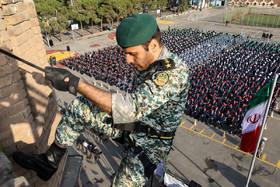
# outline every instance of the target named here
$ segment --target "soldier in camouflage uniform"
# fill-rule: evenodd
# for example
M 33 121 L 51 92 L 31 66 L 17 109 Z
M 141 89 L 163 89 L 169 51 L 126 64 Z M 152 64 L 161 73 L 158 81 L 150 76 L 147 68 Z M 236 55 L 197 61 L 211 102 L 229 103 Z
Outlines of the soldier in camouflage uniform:
M 177 56 L 167 50 L 162 44 L 160 37 L 160 32 L 155 19 L 152 15 L 146 14 L 136 14 L 131 17 L 123 20 L 117 29 L 117 42 L 123 49 L 127 57 L 127 62 L 133 64 L 138 71 L 133 86 L 132 94 L 109 93 L 87 84 L 83 82 L 66 70 L 62 69 L 47 68 L 46 77 L 50 80 L 55 88 L 75 94 L 77 91 L 83 95 L 73 100 L 58 126 L 55 135 L 56 141 L 55 145 L 59 147 L 67 147 L 72 145 L 86 126 L 98 132 L 101 132 L 115 139 L 123 138 L 127 148 L 127 151 L 120 165 L 119 171 L 114 179 L 112 186 L 143 186 L 147 181 L 154 168 L 149 166 L 155 166 L 159 164 L 169 152 L 173 143 L 173 139 L 177 128 L 181 122 L 186 103 L 189 80 L 188 82 L 189 71 L 187 65 L 180 60 Z M 127 131 L 123 126 L 123 124 L 135 124 L 143 130 Z M 26 160 L 27 158 L 18 153 L 17 157 L 22 157 Z

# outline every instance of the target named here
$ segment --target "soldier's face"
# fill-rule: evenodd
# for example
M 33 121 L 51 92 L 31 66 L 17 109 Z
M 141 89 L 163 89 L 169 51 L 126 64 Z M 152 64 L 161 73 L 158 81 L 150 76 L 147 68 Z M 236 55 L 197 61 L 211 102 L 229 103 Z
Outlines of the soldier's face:
M 132 64 L 138 71 L 142 71 L 146 70 L 149 66 L 151 64 L 155 61 L 155 55 L 149 49 L 148 51 L 144 49 L 142 45 L 137 45 L 139 46 L 130 47 L 123 49 L 125 54 L 126 54 L 126 59 L 127 63 Z

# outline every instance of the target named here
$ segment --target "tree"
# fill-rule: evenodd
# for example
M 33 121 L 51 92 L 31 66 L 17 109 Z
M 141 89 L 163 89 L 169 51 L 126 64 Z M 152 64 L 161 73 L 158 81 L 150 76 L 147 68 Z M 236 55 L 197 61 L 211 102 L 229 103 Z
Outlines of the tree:
M 158 0 L 157 3 L 157 4 L 160 9 L 160 17 L 162 14 L 163 9 L 164 11 L 164 7 L 166 7 L 168 3 L 168 0 Z
M 175 15 L 176 11 L 178 12 L 178 8 L 179 2 L 181 0 L 176 1 L 178 0 L 169 0 L 168 5 L 170 8 L 171 9 L 173 9 Z
M 60 6 L 60 2 L 59 2 L 55 0 L 50 0 L 46 1 L 40 0 L 35 0 L 35 7 L 39 18 L 39 24 L 42 30 L 43 29 L 47 33 L 47 37 L 50 37 L 51 40 L 51 36 L 50 34 L 53 27 L 51 26 L 55 26 L 55 22 L 53 20 L 55 19 L 56 11 L 58 10 L 55 8 Z
M 87 15 L 86 15 L 91 25 L 91 30 L 93 34 L 94 32 L 94 23 L 97 24 L 100 22 L 100 18 L 97 15 L 98 5 L 100 1 L 101 0 L 82 0 L 84 1 L 83 4 L 86 5 L 85 8 L 86 12 L 87 10 Z
M 62 32 L 65 31 L 70 24 L 69 19 L 68 21 L 69 15 L 68 17 L 69 12 L 66 6 L 61 4 L 61 5 L 58 9 L 56 13 L 56 20 L 55 18 L 56 23 L 55 26 L 56 24 L 55 30 L 58 30 L 59 32 L 60 41 L 62 41 Z
M 142 4 L 143 2 L 143 8 L 147 6 L 148 6 L 149 10 L 148 8 L 148 12 L 156 11 L 158 9 L 157 2 L 158 1 L 144 0 L 143 0 Z M 155 14 L 156 16 L 156 13 Z
M 202 7 L 203 5 L 203 0 L 201 0 L 200 9 L 204 8 Z
M 128 13 L 128 8 L 127 8 L 129 5 L 130 1 L 128 0 L 113 0 L 112 3 L 113 9 L 115 10 L 117 18 L 117 23 L 119 26 L 119 20 L 120 16 L 122 18 L 127 17 Z
M 117 15 L 113 8 L 112 1 L 110 0 L 109 1 L 105 6 L 105 12 L 106 12 L 104 16 L 105 17 L 107 22 L 109 23 L 109 27 L 113 28 L 113 22 L 115 17 L 116 19 Z
M 101 33 L 103 30 L 103 19 L 105 14 L 104 9 L 105 11 L 104 7 L 105 8 L 103 4 L 104 3 L 99 3 L 98 10 L 97 11 L 99 19 L 100 17 L 101 29 Z
M 206 0 L 206 2 L 205 7 L 209 7 L 209 0 Z
M 87 5 L 85 5 L 83 0 L 75 0 L 75 3 L 73 5 L 69 4 L 69 9 L 70 14 L 69 14 L 72 19 L 76 20 L 80 23 L 81 29 L 82 37 L 84 36 L 83 27 L 83 22 L 89 22 L 89 18 L 87 16 L 87 12 L 85 8 L 83 8 Z
M 109 23 L 109 27 L 113 27 L 113 21 L 116 16 L 117 16 L 113 8 L 113 5 L 111 0 L 104 0 L 100 3 L 98 11 L 98 14 L 101 18 L 101 31 L 103 31 L 103 25 L 102 27 L 104 19 Z
M 39 0 L 35 0 L 35 4 L 36 10 L 39 18 L 40 27 L 47 32 L 48 37 L 52 38 L 51 37 L 51 31 L 59 31 L 60 42 L 61 40 L 62 42 L 62 32 L 69 26 L 68 15 L 69 12 L 66 5 L 65 5 L 63 1 L 53 0 L 45 0 L 47 1 Z
M 179 2 L 177 14 L 179 14 L 179 11 L 181 11 L 181 13 L 187 10 L 188 10 L 189 4 L 188 5 L 189 1 L 187 0 L 179 0 Z
M 131 16 L 133 14 L 143 12 L 142 0 L 129 0 L 128 7 L 127 6 L 128 10 L 128 15 Z

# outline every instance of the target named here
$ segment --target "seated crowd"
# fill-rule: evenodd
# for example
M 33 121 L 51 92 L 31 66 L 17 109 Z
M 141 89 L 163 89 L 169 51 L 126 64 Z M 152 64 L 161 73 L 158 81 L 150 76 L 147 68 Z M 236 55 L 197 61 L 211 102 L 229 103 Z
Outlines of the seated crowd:
M 186 50 L 180 54 L 179 55 L 180 58 L 187 63 L 190 68 L 200 63 L 204 63 L 202 62 L 207 60 L 221 51 L 221 50 L 229 47 L 243 38 L 241 35 L 233 35 L 226 33 L 225 34 L 221 34 L 215 37 L 210 39 L 199 45 L 193 47 Z
M 280 44 L 259 39 L 226 33 L 211 31 L 204 32 L 197 29 L 170 29 L 162 32 L 162 39 L 167 49 L 176 54 L 190 66 L 190 85 L 188 98 L 185 113 L 205 123 L 222 129 L 234 134 L 241 134 L 241 124 L 247 110 L 248 104 L 253 95 L 263 86 L 273 79 L 275 73 L 280 72 L 279 68 L 280 64 Z M 119 46 L 111 46 L 101 50 L 89 52 L 81 55 L 63 60 L 59 62 L 71 69 L 103 81 L 116 86 L 122 90 L 128 92 L 132 91 L 133 80 L 137 78 L 137 71 L 131 66 L 125 62 L 125 55 Z M 275 90 L 271 107 L 273 109 L 279 96 L 279 85 Z
M 188 28 L 182 29 L 175 29 L 177 28 L 171 29 L 169 27 L 168 31 L 162 31 L 162 40 L 166 47 L 173 53 L 179 56 L 180 54 L 189 49 L 191 49 L 197 46 L 198 46 L 208 40 L 210 40 L 215 37 L 221 34 L 214 31 L 208 31 L 204 32 L 197 29 Z
M 191 84 L 189 91 L 188 100 L 186 106 L 186 114 L 191 116 L 206 123 L 228 131 L 230 133 L 240 133 L 240 126 L 245 115 L 250 100 L 259 89 L 273 79 L 275 72 L 279 73 L 280 51 L 280 45 L 276 46 L 265 42 L 261 40 L 255 40 L 249 38 L 229 48 L 223 50 L 202 64 L 198 64 L 192 69 L 190 74 Z M 277 87 L 275 91 L 271 108 L 275 106 L 276 100 L 279 96 L 279 91 L 280 87 Z
M 131 65 L 126 63 L 125 59 L 125 55 L 122 50 L 119 46 L 111 46 L 105 48 L 101 50 L 88 52 L 83 54 L 68 58 L 60 61 L 61 64 L 68 67 L 70 69 L 80 72 L 81 74 L 85 74 L 91 77 L 93 77 L 97 80 L 101 80 L 111 85 L 115 85 L 122 90 L 129 92 L 132 90 L 132 82 L 134 74 L 134 69 Z

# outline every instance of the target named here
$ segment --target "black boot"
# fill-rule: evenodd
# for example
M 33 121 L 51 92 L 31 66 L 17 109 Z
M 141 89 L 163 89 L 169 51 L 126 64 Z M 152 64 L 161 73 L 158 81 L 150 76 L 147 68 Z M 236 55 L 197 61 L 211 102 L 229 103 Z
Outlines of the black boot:
M 38 155 L 29 156 L 25 154 L 22 152 L 14 152 L 13 154 L 13 158 L 17 164 L 18 163 L 21 166 L 27 169 L 30 169 L 36 171 L 39 178 L 46 181 L 50 179 L 56 171 L 59 165 L 61 159 L 66 151 L 66 150 L 67 149 L 58 147 L 54 142 L 47 151 L 46 153 Z

